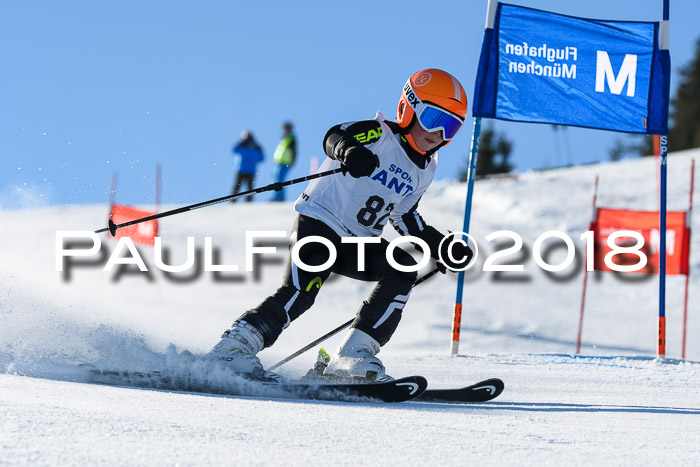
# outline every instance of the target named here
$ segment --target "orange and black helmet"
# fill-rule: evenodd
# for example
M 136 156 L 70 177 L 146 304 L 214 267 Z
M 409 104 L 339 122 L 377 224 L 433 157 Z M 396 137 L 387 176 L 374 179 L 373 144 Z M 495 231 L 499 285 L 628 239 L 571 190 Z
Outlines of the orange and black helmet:
M 408 131 L 416 120 L 427 131 L 443 130 L 444 146 L 456 135 L 466 119 L 468 106 L 466 94 L 460 82 L 452 75 L 442 70 L 432 68 L 419 71 L 410 77 L 404 86 L 398 106 L 397 115 L 397 122 L 400 127 L 406 130 L 406 138 L 413 149 L 421 153 Z

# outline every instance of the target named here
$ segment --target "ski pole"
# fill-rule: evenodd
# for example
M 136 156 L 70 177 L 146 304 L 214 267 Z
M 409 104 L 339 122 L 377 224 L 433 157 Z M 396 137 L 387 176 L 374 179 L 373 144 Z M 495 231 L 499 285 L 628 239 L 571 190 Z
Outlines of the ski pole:
M 277 182 L 259 188 L 237 193 L 232 195 L 222 197 L 167 211 L 153 215 L 119 224 L 116 224 L 110 219 L 108 223 L 108 227 L 96 230 L 95 233 L 110 232 L 112 236 L 115 236 L 117 229 L 128 226 L 173 215 L 182 213 L 217 204 L 243 196 L 261 193 L 267 191 L 280 191 L 283 187 L 326 176 L 338 173 L 344 171 L 344 167 L 339 168 L 283 182 Z
M 345 323 L 307 345 L 297 351 L 274 365 L 268 368 L 269 372 L 279 367 L 300 355 L 315 346 L 350 326 L 354 320 L 354 318 Z M 412 289 L 437 273 L 441 271 L 441 267 L 437 267 L 431 271 L 415 281 L 412 287 Z

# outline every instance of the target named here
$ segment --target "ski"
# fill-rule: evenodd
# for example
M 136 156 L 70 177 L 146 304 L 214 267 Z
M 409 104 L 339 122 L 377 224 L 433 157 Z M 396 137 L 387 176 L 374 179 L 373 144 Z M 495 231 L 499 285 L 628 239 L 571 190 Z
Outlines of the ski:
M 241 377 L 235 378 L 235 383 L 223 385 L 209 383 L 182 375 L 169 375 L 156 371 L 148 372 L 101 370 L 91 365 L 80 365 L 87 370 L 89 382 L 113 386 L 120 386 L 188 392 L 281 399 L 304 399 L 343 402 L 404 402 L 418 397 L 427 388 L 427 380 L 421 376 L 410 376 L 387 382 L 361 383 L 333 383 L 275 382 L 252 380 Z
M 443 403 L 476 403 L 489 401 L 499 396 L 504 391 L 504 384 L 502 380 L 497 378 L 490 378 L 465 387 L 448 389 L 427 389 L 417 396 L 413 398 L 413 401 Z M 303 382 L 329 383 L 350 382 L 346 379 L 340 379 L 336 376 L 324 374 L 327 367 L 330 361 L 330 356 L 322 347 L 317 354 L 317 360 L 313 368 L 312 367 L 302 379 Z M 354 381 L 359 382 L 364 379 L 355 377 Z
M 416 401 L 421 402 L 456 403 L 472 403 L 485 402 L 493 399 L 499 396 L 504 389 L 504 385 L 503 381 L 497 378 L 491 378 L 466 387 L 450 389 L 427 389 L 421 394 L 413 399 Z

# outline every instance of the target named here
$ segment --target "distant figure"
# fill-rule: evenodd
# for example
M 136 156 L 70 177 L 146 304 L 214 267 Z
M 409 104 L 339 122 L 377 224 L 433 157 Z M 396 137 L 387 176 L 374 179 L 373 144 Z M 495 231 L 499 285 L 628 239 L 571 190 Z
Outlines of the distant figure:
M 247 184 L 248 190 L 252 190 L 254 185 L 254 180 L 256 173 L 256 167 L 264 158 L 263 152 L 250 131 L 243 131 L 241 135 L 241 139 L 232 149 L 233 155 L 240 155 L 240 164 L 236 176 L 234 185 L 233 194 L 240 193 L 244 181 Z M 252 202 L 252 194 L 245 197 L 247 202 Z M 231 203 L 237 200 L 232 198 Z
M 274 161 L 277 165 L 277 169 L 275 179 L 278 183 L 284 182 L 291 167 L 294 163 L 296 156 L 296 140 L 295 136 L 292 132 L 292 124 L 286 121 L 283 125 L 283 135 L 282 139 L 275 150 L 273 157 Z M 275 191 L 273 201 L 284 201 L 284 190 Z

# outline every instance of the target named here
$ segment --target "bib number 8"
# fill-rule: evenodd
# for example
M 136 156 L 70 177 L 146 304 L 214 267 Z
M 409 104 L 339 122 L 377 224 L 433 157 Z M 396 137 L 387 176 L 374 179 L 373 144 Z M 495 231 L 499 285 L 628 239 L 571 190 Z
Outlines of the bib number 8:
M 384 226 L 383 223 L 390 214 L 394 207 L 393 203 L 389 203 L 384 211 L 385 213 L 379 218 L 379 214 L 384 207 L 385 202 L 381 197 L 374 195 L 368 198 L 366 202 L 365 207 L 358 212 L 356 217 L 359 224 L 365 227 L 370 227 L 374 230 L 382 230 Z

